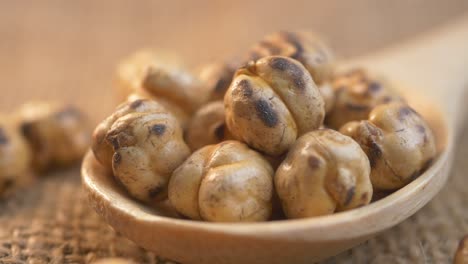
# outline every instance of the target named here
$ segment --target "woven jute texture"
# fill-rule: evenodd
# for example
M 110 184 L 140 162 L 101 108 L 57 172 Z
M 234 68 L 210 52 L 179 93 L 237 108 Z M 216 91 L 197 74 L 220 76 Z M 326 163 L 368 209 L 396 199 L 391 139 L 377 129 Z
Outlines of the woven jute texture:
M 81 191 L 79 169 L 75 168 L 68 171 L 56 172 L 40 180 L 36 185 L 20 191 L 8 199 L 0 203 L 0 263 L 38 263 L 88 263 L 103 257 L 121 256 L 133 259 L 139 263 L 167 263 L 162 256 L 143 250 L 111 229 L 89 206 Z M 466 183 L 468 165 L 466 159 L 468 152 L 468 134 L 463 133 L 450 179 L 440 194 L 419 212 L 404 222 L 357 247 L 328 260 L 323 263 L 451 263 L 458 242 L 468 231 L 468 190 Z

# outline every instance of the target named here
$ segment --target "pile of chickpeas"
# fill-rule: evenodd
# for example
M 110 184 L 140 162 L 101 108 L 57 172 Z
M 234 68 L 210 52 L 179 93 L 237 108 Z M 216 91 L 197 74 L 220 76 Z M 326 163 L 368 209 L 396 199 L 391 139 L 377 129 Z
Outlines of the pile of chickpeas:
M 135 199 L 153 205 L 168 201 L 183 218 L 216 222 L 248 222 L 287 218 L 304 218 L 331 214 L 367 205 L 380 193 L 388 193 L 403 187 L 421 174 L 430 164 L 436 155 L 435 139 L 427 122 L 394 91 L 389 83 L 373 76 L 363 68 L 338 73 L 331 50 L 317 37 L 307 32 L 278 32 L 267 36 L 259 42 L 238 62 L 220 62 L 207 65 L 196 73 L 190 73 L 182 64 L 150 51 L 140 51 L 123 61 L 118 67 L 117 74 L 119 90 L 127 99 L 94 130 L 92 149 L 96 159 L 112 173 L 114 179 Z
M 91 131 L 86 117 L 74 106 L 50 102 L 31 102 L 25 104 L 14 112 L 0 116 L 0 198 L 10 195 L 20 188 L 28 186 L 35 181 L 36 176 L 55 168 L 66 167 L 79 162 L 91 143 Z

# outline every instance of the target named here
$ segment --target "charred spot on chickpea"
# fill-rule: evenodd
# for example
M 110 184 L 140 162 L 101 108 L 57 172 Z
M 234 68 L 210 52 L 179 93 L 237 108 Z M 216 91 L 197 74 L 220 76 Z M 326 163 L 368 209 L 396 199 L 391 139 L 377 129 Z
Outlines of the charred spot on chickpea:
M 243 96 L 248 97 L 246 98 L 251 98 L 253 94 L 253 90 L 251 86 L 251 85 L 247 79 L 244 79 L 240 81 L 239 84 L 238 84 L 243 93 Z
M 32 134 L 32 124 L 29 122 L 23 122 L 22 124 L 21 122 L 20 129 L 21 131 L 24 136 L 27 136 Z
M 5 133 L 4 129 L 0 127 L 0 143 L 1 145 L 6 144 L 7 144 L 9 140 L 8 139 L 7 135 Z
M 291 55 L 292 58 L 297 59 L 299 60 L 304 54 L 304 49 L 298 37 L 298 35 L 292 32 L 291 32 L 284 31 L 280 32 L 280 35 L 293 45 L 295 49 L 296 49 L 294 54 Z
M 220 140 L 224 139 L 225 135 L 226 125 L 224 123 L 217 125 L 214 131 L 216 137 Z
M 294 88 L 301 91 L 305 89 L 306 82 L 307 82 L 304 78 L 304 72 L 301 67 L 300 68 L 297 64 L 291 63 L 287 60 L 281 57 L 275 57 L 269 62 L 271 67 L 274 69 L 285 72 L 287 76 L 291 78 L 294 84 Z
M 308 163 L 311 169 L 315 169 L 320 168 L 318 167 L 322 164 L 321 163 L 320 159 L 315 156 L 314 157 L 313 155 L 308 158 Z
M 7 178 L 4 182 L 3 180 L 3 184 L 2 188 L 0 188 L 1 189 L 8 189 L 13 186 L 15 182 L 13 178 L 14 177 L 5 177 Z
M 255 102 L 255 106 L 256 112 L 258 116 L 267 127 L 275 127 L 278 123 L 278 117 L 276 112 L 270 105 L 267 100 L 262 99 L 260 99 Z
M 159 195 L 164 191 L 165 191 L 165 187 L 163 186 L 157 186 L 153 188 L 148 191 L 148 195 L 150 199 L 153 199 Z
M 346 198 L 344 204 L 346 206 L 348 206 L 352 200 L 355 194 L 355 188 L 353 185 L 351 188 L 350 187 L 346 193 Z
M 134 101 L 130 104 L 130 108 L 135 109 L 136 109 L 142 105 L 144 101 L 145 100 L 139 99 L 138 99 Z
M 120 153 L 115 153 L 113 156 L 113 165 L 116 166 L 120 165 L 121 161 L 122 161 L 122 157 Z
M 157 124 L 151 127 L 151 132 L 156 135 L 159 136 L 163 135 L 166 130 L 166 126 L 163 124 Z

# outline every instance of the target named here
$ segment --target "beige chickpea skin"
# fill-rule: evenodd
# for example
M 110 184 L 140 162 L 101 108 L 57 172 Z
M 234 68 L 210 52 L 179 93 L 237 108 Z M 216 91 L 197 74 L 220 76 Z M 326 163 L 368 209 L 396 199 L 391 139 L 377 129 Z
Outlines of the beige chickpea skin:
M 93 150 L 98 160 L 105 166 L 112 164 L 112 168 L 115 178 L 126 188 L 130 195 L 139 200 L 146 202 L 158 202 L 167 197 L 167 184 L 171 174 L 186 158 L 190 153 L 189 149 L 183 140 L 182 129 L 176 118 L 158 103 L 150 100 L 138 100 L 133 102 L 129 102 L 119 107 L 116 112 L 97 127 L 94 135 Z
M 229 130 L 235 139 L 245 142 L 250 146 L 269 155 L 276 156 L 281 155 L 293 144 L 297 137 L 307 132 L 318 128 L 322 125 L 325 113 L 324 108 L 324 102 L 320 93 L 307 70 L 297 61 L 288 57 L 272 56 L 263 58 L 257 61 L 252 61 L 245 67 L 238 70 L 231 85 L 224 98 L 226 121 Z
M 127 102 L 123 103 L 117 107 L 113 114 L 108 117 L 99 124 L 95 129 L 93 134 L 93 138 L 92 142 L 91 147 L 96 158 L 102 165 L 109 169 L 113 168 L 112 167 L 112 156 L 114 155 L 114 151 L 112 146 L 107 140 L 107 134 L 111 128 L 112 125 L 120 118 L 130 113 L 160 112 L 165 111 L 165 107 L 161 104 L 157 102 L 150 99 L 142 99 L 142 97 L 136 95 L 135 97 L 131 97 Z
M 371 166 L 371 178 L 374 188 L 382 190 L 393 190 L 401 188 L 418 176 L 431 162 L 435 158 L 436 150 L 435 139 L 431 129 L 420 115 L 407 105 L 400 102 L 394 102 L 388 104 L 378 105 L 370 114 L 368 120 L 351 122 L 343 126 L 340 131 L 356 140 L 361 146 L 369 158 Z
M 71 164 L 80 160 L 88 148 L 91 140 L 91 131 L 88 122 L 88 120 L 80 110 L 72 106 L 43 102 L 32 102 L 22 106 L 17 114 L 21 124 L 22 133 L 32 150 L 33 156 L 33 167 L 39 171 L 43 171 L 55 166 L 66 166 Z
M 324 101 L 325 106 L 325 110 L 326 114 L 329 114 L 334 107 L 335 101 L 335 92 L 329 82 L 326 82 L 319 86 L 318 88 L 322 97 Z
M 295 32 L 281 31 L 266 36 L 251 49 L 247 59 L 252 60 L 257 60 L 263 57 L 275 55 L 290 57 L 297 60 L 302 63 L 312 76 L 314 81 L 319 85 L 325 82 L 332 76 L 333 70 L 333 65 L 334 57 L 327 45 L 316 36 L 310 32 L 302 31 Z
M 120 63 L 117 69 L 117 84 L 123 98 L 133 93 L 150 98 L 157 101 L 179 118 L 183 117 L 180 124 L 185 125 L 184 120 L 189 116 L 204 103 L 205 103 L 208 97 L 201 82 L 187 70 L 176 56 L 162 52 L 157 52 L 149 50 L 142 50 L 131 55 Z
M 198 76 L 204 87 L 208 96 L 208 101 L 212 101 L 223 100 L 224 96 L 232 81 L 235 72 L 237 68 L 235 63 L 231 63 L 215 62 L 203 66 Z
M 299 138 L 290 150 L 286 158 L 278 168 L 275 175 L 275 187 L 285 213 L 288 218 L 301 218 L 332 214 L 337 211 L 347 210 L 368 204 L 371 200 L 373 191 L 369 176 L 370 172 L 369 160 L 358 144 L 351 138 L 331 129 L 320 129 L 306 134 Z
M 216 101 L 207 104 L 199 109 L 194 115 L 190 121 L 187 131 L 186 138 L 187 143 L 193 151 L 198 149 L 207 145 L 216 144 L 231 137 L 225 123 L 224 104 L 222 101 Z
M 191 115 L 191 114 L 187 112 L 179 106 L 164 98 L 157 98 L 153 96 L 147 94 L 139 93 L 133 93 L 128 96 L 124 102 L 132 102 L 140 100 L 149 100 L 157 102 L 157 103 L 163 107 L 173 115 L 179 122 L 184 130 L 187 128 Z
M 0 116 L 0 196 L 10 193 L 14 188 L 20 185 L 27 180 L 28 175 L 30 174 L 31 156 L 31 151 L 28 146 L 15 123 L 11 118 L 4 116 Z
M 272 210 L 273 182 L 273 170 L 268 162 L 258 153 L 250 149 L 245 144 L 235 141 L 225 141 L 219 144 L 207 146 L 193 153 L 172 175 L 169 185 L 169 199 L 178 212 L 194 220 L 203 220 L 215 222 L 242 222 L 265 221 L 270 218 Z
M 401 98 L 395 95 L 389 83 L 373 77 L 363 69 L 357 68 L 344 73 L 339 74 L 334 77 L 331 82 L 331 86 L 334 93 L 334 100 L 332 108 L 327 110 L 327 116 L 325 122 L 327 126 L 334 129 L 338 129 L 347 122 L 363 120 L 367 119 L 370 112 L 375 106 L 393 101 L 402 101 Z
M 461 240 L 458 246 L 457 250 L 455 254 L 454 260 L 454 264 L 467 264 L 468 262 L 468 235 Z

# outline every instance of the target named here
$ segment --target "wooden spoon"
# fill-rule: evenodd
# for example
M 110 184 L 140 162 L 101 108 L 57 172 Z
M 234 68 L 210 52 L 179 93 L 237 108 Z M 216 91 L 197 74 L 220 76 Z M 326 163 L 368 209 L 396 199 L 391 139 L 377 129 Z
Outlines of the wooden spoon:
M 308 263 L 328 257 L 350 248 L 401 222 L 416 212 L 437 194 L 447 180 L 453 159 L 455 143 L 464 113 L 460 107 L 468 80 L 468 15 L 435 32 L 376 54 L 355 60 L 347 64 L 363 65 L 374 71 L 382 73 L 391 80 L 396 80 L 405 84 L 399 88 L 412 105 L 430 122 L 438 140 L 440 152 L 439 157 L 426 172 L 405 187 L 383 199 L 361 208 L 326 216 L 306 219 L 278 221 L 261 223 L 227 224 L 201 222 L 169 218 L 174 213 L 163 208 L 150 208 L 133 200 L 120 188 L 116 185 L 112 178 L 97 162 L 91 152 L 87 154 L 82 167 L 83 184 L 91 205 L 114 229 L 144 248 L 166 257 L 185 263 Z

